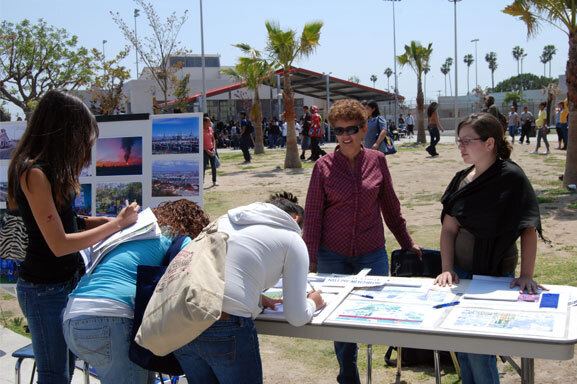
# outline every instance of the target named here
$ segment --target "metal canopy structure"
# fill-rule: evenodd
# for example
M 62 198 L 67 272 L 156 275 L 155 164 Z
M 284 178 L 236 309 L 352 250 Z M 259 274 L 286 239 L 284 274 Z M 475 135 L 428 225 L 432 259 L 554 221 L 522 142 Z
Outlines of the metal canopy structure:
M 394 101 L 395 97 L 393 93 L 388 92 L 358 84 L 334 77 L 329 75 L 328 90 L 329 88 L 329 96 L 332 101 L 345 98 L 351 98 L 359 100 Z M 308 96 L 326 100 L 327 94 L 327 86 L 326 75 L 301 68 L 293 68 L 290 70 L 291 84 L 294 92 Z M 281 70 L 276 73 L 281 76 L 284 72 Z M 405 99 L 399 95 L 399 100 Z
M 395 97 L 394 93 L 387 92 L 334 77 L 329 75 L 328 88 L 329 97 L 331 101 L 346 98 L 351 98 L 359 100 L 394 101 Z M 292 89 L 296 93 L 320 99 L 326 100 L 327 96 L 327 75 L 304 69 L 293 67 L 290 72 Z M 207 91 L 207 98 L 213 96 L 243 88 L 247 83 L 243 82 L 234 83 Z M 188 97 L 188 102 L 194 102 L 202 96 L 202 93 L 196 93 Z M 172 100 L 166 103 L 159 103 L 160 106 L 175 104 L 178 100 Z M 282 76 L 284 71 L 280 70 L 275 73 Z M 404 100 L 404 96 L 398 95 L 399 100 Z

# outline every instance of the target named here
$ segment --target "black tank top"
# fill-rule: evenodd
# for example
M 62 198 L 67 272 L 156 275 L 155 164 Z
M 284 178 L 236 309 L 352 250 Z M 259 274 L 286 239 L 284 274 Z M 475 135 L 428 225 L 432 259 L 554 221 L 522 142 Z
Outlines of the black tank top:
M 43 236 L 35 220 L 28 202 L 21 188 L 19 186 L 16 199 L 22 218 L 27 227 L 28 237 L 29 241 L 25 260 L 20 264 L 19 275 L 22 280 L 29 282 L 45 284 L 58 283 L 68 281 L 74 276 L 77 271 L 83 271 L 83 261 L 78 252 L 59 257 L 56 257 L 50 249 Z M 71 192 L 64 207 L 58 210 L 59 215 L 66 233 L 74 233 L 78 231 L 75 214 L 73 209 L 75 194 Z M 49 167 L 41 165 L 35 165 L 34 168 L 38 168 L 43 171 L 50 181 L 51 180 Z

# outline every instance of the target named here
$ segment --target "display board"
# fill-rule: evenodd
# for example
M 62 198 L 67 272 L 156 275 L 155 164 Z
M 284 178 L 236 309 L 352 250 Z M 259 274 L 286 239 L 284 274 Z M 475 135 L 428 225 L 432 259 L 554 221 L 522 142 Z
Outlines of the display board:
M 146 120 L 128 120 L 99 123 L 100 135 L 92 150 L 92 163 L 82 171 L 80 179 L 81 191 L 76 198 L 75 205 L 76 213 L 99 216 L 116 216 L 127 202 L 137 201 L 142 207 L 154 207 L 165 201 L 187 198 L 203 207 L 203 188 L 202 113 L 186 113 L 188 114 L 152 115 Z M 6 210 L 7 190 L 7 173 L 11 155 L 26 128 L 26 122 L 0 122 L 0 210 Z

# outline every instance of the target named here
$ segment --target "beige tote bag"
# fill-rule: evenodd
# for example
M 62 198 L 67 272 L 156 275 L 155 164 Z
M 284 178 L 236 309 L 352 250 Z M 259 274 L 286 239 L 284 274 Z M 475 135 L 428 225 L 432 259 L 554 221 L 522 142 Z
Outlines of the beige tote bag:
M 139 344 L 159 356 L 164 356 L 185 345 L 197 337 L 219 319 L 221 314 L 224 290 L 224 276 L 228 234 L 219 232 L 217 222 L 212 222 L 172 260 L 157 286 L 146 308 L 142 323 L 134 340 Z

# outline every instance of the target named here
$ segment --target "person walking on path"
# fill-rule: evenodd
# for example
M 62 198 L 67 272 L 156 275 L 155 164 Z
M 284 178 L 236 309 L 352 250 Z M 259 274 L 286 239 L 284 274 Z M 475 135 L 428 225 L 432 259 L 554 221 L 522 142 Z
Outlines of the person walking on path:
M 320 142 L 322 138 L 323 133 L 322 128 L 322 119 L 318 111 L 320 110 L 314 104 L 311 108 L 311 122 L 310 127 L 309 134 L 311 141 L 311 160 L 314 161 L 318 160 L 320 157 L 326 154 L 320 147 Z
M 378 105 L 373 99 L 363 104 L 368 117 L 367 122 L 367 132 L 364 138 L 363 143 L 364 147 L 367 148 L 378 150 L 380 145 L 386 138 L 389 132 L 386 120 L 380 115 L 380 111 Z
M 216 143 L 214 137 L 213 130 L 211 127 L 211 120 L 207 115 L 203 119 L 203 156 L 204 160 L 203 165 L 203 181 L 208 164 L 210 163 L 212 174 L 212 180 L 213 186 L 218 186 L 217 179 L 216 156 Z
M 567 150 L 568 138 L 568 118 L 569 112 L 568 103 L 568 99 L 566 98 L 563 102 L 562 101 L 563 105 L 560 115 L 560 123 L 563 134 L 564 142 L 564 146 L 560 149 L 564 150 Z
M 409 111 L 406 120 L 407 127 L 407 131 L 409 138 L 413 138 L 412 137 L 414 134 L 414 118 Z
M 247 164 L 251 162 L 251 156 L 249 148 L 251 147 L 252 143 L 252 139 L 253 127 L 249 120 L 246 117 L 246 113 L 241 111 L 240 116 L 241 119 L 240 124 L 241 131 L 240 132 L 240 147 L 242 151 L 245 160 L 243 164 Z
M 529 136 L 531 131 L 532 123 L 534 120 L 533 114 L 528 110 L 527 106 L 525 106 L 523 112 L 520 116 L 521 132 L 519 143 L 522 144 L 524 139 L 526 140 L 526 144 L 530 144 L 530 140 Z
M 539 104 L 539 110 L 538 117 L 536 121 L 537 140 L 536 149 L 530 154 L 539 154 L 538 150 L 539 150 L 542 138 L 546 147 L 546 151 L 541 154 L 547 155 L 550 154 L 550 148 L 547 137 L 547 126 L 546 128 L 547 113 L 545 109 L 547 103 L 543 102 Z
M 511 135 L 512 144 L 516 143 L 515 142 L 515 135 L 519 125 L 519 116 L 517 112 L 516 111 L 514 106 L 511 106 L 511 109 L 508 115 L 508 130 L 510 137 Z
M 421 248 L 415 244 L 407 230 L 406 222 L 402 215 L 399 201 L 394 190 L 385 155 L 379 151 L 363 147 L 362 142 L 367 132 L 367 114 L 360 102 L 350 99 L 343 99 L 335 102 L 329 109 L 328 118 L 339 143 L 334 152 L 322 157 L 315 163 L 309 185 L 306 202 L 306 212 L 303 237 L 308 249 L 311 271 L 321 273 L 356 274 L 365 268 L 371 268 L 370 275 L 388 276 L 388 257 L 386 252 L 383 222 L 385 222 L 403 249 L 411 250 L 421 254 Z M 357 365 L 357 345 L 353 343 L 334 342 L 334 347 L 340 369 L 337 379 L 339 383 L 360 383 Z
M 440 140 L 440 132 L 444 132 L 444 129 L 441 124 L 439 120 L 437 109 L 438 109 L 438 102 L 432 102 L 429 106 L 427 110 L 428 122 L 428 130 L 430 134 L 430 145 L 425 150 L 433 157 L 438 157 L 439 155 L 436 150 L 436 146 Z
M 301 148 L 302 152 L 300 156 L 301 161 L 306 159 L 306 150 L 310 149 L 310 138 L 309 134 L 311 119 L 311 115 L 308 106 L 303 106 L 303 114 L 301 118 L 302 133 L 301 144 Z

